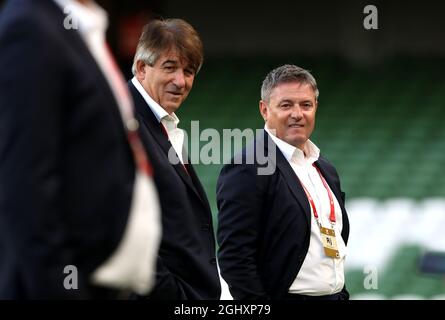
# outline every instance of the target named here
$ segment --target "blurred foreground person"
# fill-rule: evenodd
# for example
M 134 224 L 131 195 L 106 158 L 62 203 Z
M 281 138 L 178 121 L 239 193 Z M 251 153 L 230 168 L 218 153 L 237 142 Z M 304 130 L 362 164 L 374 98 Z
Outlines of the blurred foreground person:
M 147 294 L 152 286 L 154 270 L 160 235 L 159 203 L 152 179 L 151 166 L 137 134 L 137 122 L 133 117 L 132 99 L 105 43 L 107 16 L 104 10 L 92 1 L 56 0 L 13 0 L 5 4 L 0 17 L 0 285 L 0 299 L 88 299 L 101 298 L 112 299 L 127 298 L 131 292 Z

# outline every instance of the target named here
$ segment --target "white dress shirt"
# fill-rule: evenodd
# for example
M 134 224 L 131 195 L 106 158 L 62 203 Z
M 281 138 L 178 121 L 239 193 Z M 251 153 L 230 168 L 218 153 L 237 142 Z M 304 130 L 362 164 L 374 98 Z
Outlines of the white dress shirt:
M 98 285 L 120 289 L 132 290 L 140 294 L 147 294 L 154 283 L 154 276 L 161 233 L 160 210 L 159 202 L 153 179 L 137 168 L 135 178 L 132 201 L 128 220 L 122 239 L 115 251 L 107 260 L 94 271 L 91 281 Z M 91 0 L 85 5 L 73 0 L 54 0 L 61 8 L 67 16 L 63 26 L 76 28 L 105 77 L 114 95 L 123 119 L 132 119 L 133 104 L 122 76 L 116 67 L 115 63 L 106 46 L 105 36 L 108 20 L 106 12 Z M 98 201 L 106 201 L 106 199 L 98 199 Z
M 178 128 L 179 120 L 175 113 L 170 114 L 163 108 L 153 99 L 149 95 L 138 80 L 134 76 L 131 81 L 137 90 L 138 90 L 157 119 L 165 128 L 169 139 L 181 163 L 184 164 L 183 156 L 184 134 L 182 129 Z M 175 165 L 173 158 L 169 158 L 171 163 Z
M 324 250 L 320 234 L 320 230 L 312 211 L 311 206 L 311 228 L 309 249 L 299 272 L 289 289 L 289 293 L 300 294 L 314 296 L 327 295 L 337 293 L 341 291 L 345 283 L 344 274 L 344 261 L 346 254 L 346 246 L 341 236 L 342 224 L 342 215 L 340 206 L 334 194 L 331 189 L 332 195 L 334 199 L 334 204 L 336 220 L 334 227 L 340 258 L 336 259 L 326 256 Z M 273 135 L 266 125 L 265 129 L 289 163 L 297 176 L 295 183 L 298 183 L 298 178 L 312 197 L 322 226 L 328 228 L 332 227 L 329 219 L 330 211 L 330 203 L 328 194 L 317 170 L 313 167 L 313 163 L 318 160 L 320 152 L 317 146 L 309 140 L 304 144 L 304 152 L 300 149 L 293 146 Z

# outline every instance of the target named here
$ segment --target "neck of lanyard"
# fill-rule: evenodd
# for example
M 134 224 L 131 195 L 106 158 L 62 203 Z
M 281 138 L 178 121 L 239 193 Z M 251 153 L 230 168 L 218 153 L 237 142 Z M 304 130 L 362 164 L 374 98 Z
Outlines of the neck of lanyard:
M 328 194 L 330 205 L 330 214 L 329 219 L 332 225 L 336 224 L 335 210 L 333 197 L 331 192 L 327 183 L 321 174 L 320 170 L 313 164 L 314 167 L 317 171 Z M 302 185 L 305 192 L 312 208 L 313 213 L 315 218 L 316 218 L 317 222 L 319 222 L 318 218 L 318 214 L 314 201 L 312 197 L 302 182 L 300 181 L 301 185 Z

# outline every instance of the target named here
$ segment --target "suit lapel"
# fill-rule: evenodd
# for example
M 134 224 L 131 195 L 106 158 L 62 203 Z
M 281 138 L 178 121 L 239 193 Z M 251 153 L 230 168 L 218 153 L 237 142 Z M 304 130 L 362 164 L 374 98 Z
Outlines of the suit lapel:
M 304 190 L 297 176 L 288 162 L 277 146 L 269 136 L 265 130 L 262 138 L 262 142 L 264 145 L 265 154 L 268 155 L 268 145 L 273 147 L 276 148 L 276 165 L 291 191 L 291 192 L 302 208 L 307 219 L 307 221 L 310 229 L 311 213 L 310 205 Z M 342 237 L 346 244 L 349 234 L 349 223 L 340 189 L 336 185 L 332 177 L 332 173 L 329 173 L 329 169 L 320 159 L 314 163 L 319 169 L 337 199 L 342 211 L 343 226 L 342 231 Z M 269 145 L 265 141 L 270 141 Z
M 265 130 L 264 133 L 264 141 L 269 141 L 269 144 L 265 143 L 265 149 L 267 154 L 268 149 L 267 145 L 272 146 L 276 149 L 276 165 L 278 169 L 282 175 L 293 195 L 302 208 L 305 215 L 307 219 L 308 226 L 310 229 L 311 212 L 308 199 L 300 182 L 297 176 L 288 162 L 282 153 L 273 141 L 269 136 Z
M 209 211 L 211 211 L 209 203 L 207 199 L 207 197 L 203 187 L 195 171 L 193 166 L 190 163 L 190 158 L 188 158 L 188 164 L 186 164 L 186 167 L 188 171 L 189 175 L 189 177 L 192 181 L 192 183 L 195 188 L 195 190 L 200 198 L 202 202 Z M 187 159 L 187 155 L 185 155 L 183 159 Z
M 192 189 L 204 205 L 205 207 L 209 208 L 208 202 L 206 200 L 205 194 L 194 170 L 192 166 L 188 164 L 186 165 L 187 173 L 174 150 L 172 145 L 163 132 L 156 117 L 149 108 L 146 102 L 130 80 L 128 84 L 133 97 L 137 113 L 140 114 L 146 126 L 157 142 L 160 146 L 167 158 L 173 160 L 175 164 L 171 164 L 177 173 L 188 187 Z M 187 157 L 182 158 L 187 160 Z

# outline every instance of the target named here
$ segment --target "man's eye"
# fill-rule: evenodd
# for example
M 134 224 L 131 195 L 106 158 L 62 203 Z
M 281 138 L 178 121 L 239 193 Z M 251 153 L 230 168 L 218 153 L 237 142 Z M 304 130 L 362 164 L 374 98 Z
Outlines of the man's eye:
M 173 66 L 164 66 L 164 70 L 168 71 L 172 71 L 176 68 Z

